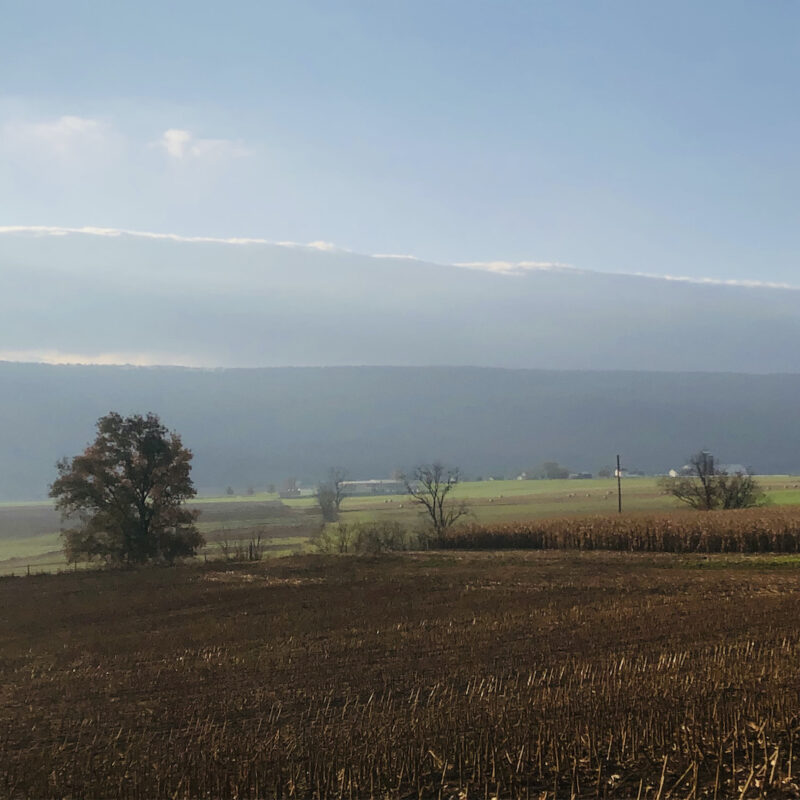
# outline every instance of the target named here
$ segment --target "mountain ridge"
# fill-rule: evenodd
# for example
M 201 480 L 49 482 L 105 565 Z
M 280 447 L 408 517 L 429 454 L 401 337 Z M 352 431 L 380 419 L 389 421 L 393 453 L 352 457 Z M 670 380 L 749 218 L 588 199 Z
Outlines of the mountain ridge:
M 470 475 L 513 474 L 555 459 L 578 471 L 596 471 L 621 451 L 628 467 L 653 472 L 667 471 L 699 448 L 708 448 L 725 462 L 746 463 L 762 473 L 790 473 L 800 469 L 800 428 L 797 424 L 796 398 L 800 395 L 800 374 L 684 373 L 625 371 L 520 370 L 482 367 L 297 367 L 226 369 L 20 364 L 0 362 L 0 500 L 21 500 L 45 497 L 58 458 L 79 453 L 93 437 L 95 419 L 111 410 L 127 413 L 157 412 L 195 453 L 194 472 L 197 485 L 206 491 L 276 484 L 291 476 L 314 483 L 333 465 L 344 466 L 353 478 L 380 477 L 422 461 L 441 459 L 458 465 Z

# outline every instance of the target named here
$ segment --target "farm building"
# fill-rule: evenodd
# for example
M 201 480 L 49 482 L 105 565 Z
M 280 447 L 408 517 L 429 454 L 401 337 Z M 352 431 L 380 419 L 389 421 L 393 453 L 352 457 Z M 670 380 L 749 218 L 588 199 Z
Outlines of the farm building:
M 714 465 L 714 469 L 716 473 L 732 475 L 749 475 L 753 474 L 751 469 L 741 464 L 724 464 L 722 465 Z M 695 467 L 690 464 L 685 464 L 679 470 L 671 469 L 668 473 L 670 477 L 676 477 L 680 475 L 686 476 L 695 474 Z
M 368 479 L 370 480 L 352 481 L 342 481 L 341 488 L 345 496 L 365 496 L 406 494 L 406 488 L 403 481 L 394 479 Z
M 719 466 L 719 471 L 724 472 L 730 475 L 735 475 L 739 474 L 744 475 L 749 475 L 753 473 L 747 466 L 740 464 L 727 464 Z

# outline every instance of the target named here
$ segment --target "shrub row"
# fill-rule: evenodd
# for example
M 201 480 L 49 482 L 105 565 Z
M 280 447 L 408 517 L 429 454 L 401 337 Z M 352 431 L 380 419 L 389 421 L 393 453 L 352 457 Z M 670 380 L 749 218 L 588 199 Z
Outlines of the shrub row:
M 342 522 L 325 526 L 317 537 L 311 542 L 317 552 L 330 553 L 355 553 L 368 554 L 415 549 L 419 546 L 419 537 L 409 532 L 397 521 L 382 521 L 378 522 L 356 522 L 352 523 Z

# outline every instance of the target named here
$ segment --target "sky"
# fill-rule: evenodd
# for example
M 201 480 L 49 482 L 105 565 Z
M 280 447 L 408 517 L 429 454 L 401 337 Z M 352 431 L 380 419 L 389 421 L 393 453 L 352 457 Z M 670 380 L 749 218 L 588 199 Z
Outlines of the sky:
M 99 227 L 193 236 L 327 243 L 367 254 L 407 254 L 438 263 L 553 262 L 591 271 L 660 274 L 797 285 L 800 250 L 800 105 L 795 101 L 800 80 L 800 4 L 783 0 L 769 2 L 497 2 L 462 0 L 234 2 L 7 2 L 0 5 L 0 226 Z

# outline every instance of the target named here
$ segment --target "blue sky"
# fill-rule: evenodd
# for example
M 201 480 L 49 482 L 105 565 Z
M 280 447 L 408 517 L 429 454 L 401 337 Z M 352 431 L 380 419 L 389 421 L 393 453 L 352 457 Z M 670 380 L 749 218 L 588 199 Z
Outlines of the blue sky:
M 582 269 L 797 283 L 800 248 L 800 108 L 796 96 L 800 79 L 800 5 L 793 2 L 438 2 L 145 2 L 32 2 L 4 4 L 0 40 L 0 225 L 94 226 L 204 236 L 331 242 L 364 253 L 401 253 L 441 262 L 541 261 L 569 264 Z

